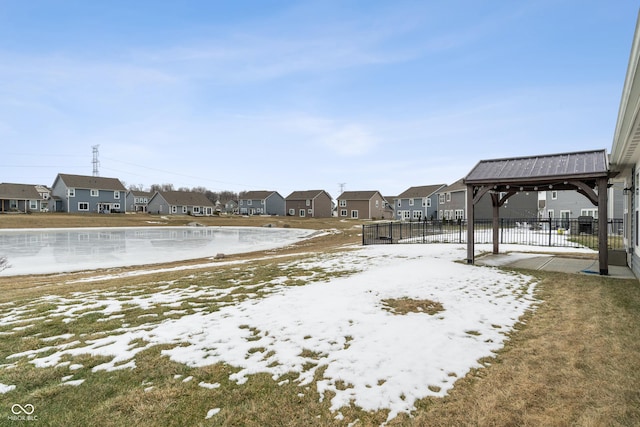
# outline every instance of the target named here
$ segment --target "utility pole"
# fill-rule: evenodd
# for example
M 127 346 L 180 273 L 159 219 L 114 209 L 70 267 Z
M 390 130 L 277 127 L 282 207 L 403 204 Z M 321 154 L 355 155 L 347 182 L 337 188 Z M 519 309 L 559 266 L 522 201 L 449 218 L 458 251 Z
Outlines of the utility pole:
M 93 147 L 92 145 L 93 153 L 93 162 L 92 160 L 93 166 L 93 176 L 95 177 L 99 177 L 99 162 L 98 158 L 99 154 L 99 145 L 94 145 Z

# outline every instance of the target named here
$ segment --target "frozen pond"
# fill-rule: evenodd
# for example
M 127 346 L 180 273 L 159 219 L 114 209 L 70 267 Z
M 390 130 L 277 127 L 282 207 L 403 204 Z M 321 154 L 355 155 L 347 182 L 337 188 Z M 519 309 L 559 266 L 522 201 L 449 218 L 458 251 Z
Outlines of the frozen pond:
M 167 262 L 215 256 L 220 253 L 229 254 L 271 249 L 288 245 L 313 234 L 315 230 L 242 227 L 144 227 L 142 228 L 97 228 L 6 230 L 0 231 L 0 256 L 6 256 L 10 267 L 0 272 L 1 276 L 54 273 Z

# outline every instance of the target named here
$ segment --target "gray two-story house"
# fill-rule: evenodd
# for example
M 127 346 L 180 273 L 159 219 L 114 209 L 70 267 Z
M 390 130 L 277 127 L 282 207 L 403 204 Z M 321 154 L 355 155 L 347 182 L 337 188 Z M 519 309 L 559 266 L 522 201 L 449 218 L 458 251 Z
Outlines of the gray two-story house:
M 153 194 L 152 192 L 139 191 L 135 190 L 129 190 L 126 194 L 126 208 L 127 212 L 131 212 L 146 213 L 148 204 Z
M 592 204 L 587 197 L 575 191 L 550 191 L 541 192 L 539 196 L 539 216 L 543 218 L 549 218 L 561 220 L 577 219 L 581 216 L 590 216 L 597 220 L 598 216 L 598 207 Z M 608 218 L 613 219 L 619 219 L 623 218 L 623 183 L 614 183 L 608 190 Z
M 276 191 L 250 191 L 245 193 L 239 198 L 238 205 L 239 213 L 242 215 L 268 215 L 285 216 L 286 212 L 285 207 L 285 199 Z
M 417 186 L 411 187 L 393 199 L 395 219 L 400 220 L 420 221 L 421 220 L 432 220 L 438 218 L 438 191 L 446 187 L 446 184 L 435 184 L 437 185 Z
M 126 189 L 120 181 L 116 178 L 111 178 L 65 174 L 58 174 L 51 188 L 51 193 L 54 203 L 53 210 L 60 212 L 79 213 L 100 213 L 125 212 L 126 206 L 125 198 L 126 194 Z
M 445 187 L 437 191 L 438 197 L 438 214 L 437 218 L 441 220 L 464 220 L 467 218 L 466 197 L 467 186 L 464 184 L 462 178 L 452 184 Z

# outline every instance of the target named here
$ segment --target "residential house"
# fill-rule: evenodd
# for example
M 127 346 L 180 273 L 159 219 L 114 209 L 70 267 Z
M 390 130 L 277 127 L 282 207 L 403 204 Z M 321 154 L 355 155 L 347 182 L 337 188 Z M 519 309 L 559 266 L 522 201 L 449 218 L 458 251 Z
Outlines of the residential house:
M 309 190 L 307 191 L 295 191 L 285 198 L 286 213 L 290 216 L 309 217 L 318 218 L 331 218 L 333 209 L 331 196 L 325 190 Z
M 37 189 L 47 187 L 26 184 L 0 183 L 0 213 L 15 212 L 38 212 L 46 209 L 48 197 L 46 190 L 41 193 Z
M 363 219 L 390 219 L 392 214 L 386 201 L 379 191 L 344 191 L 338 198 L 338 217 L 342 218 Z
M 171 215 L 178 214 L 200 216 L 209 216 L 213 215 L 215 205 L 208 199 L 204 193 L 185 191 L 158 191 L 151 197 L 147 206 L 147 212 L 152 214 Z
M 224 203 L 224 204 L 221 209 L 222 213 L 229 214 L 237 214 L 238 212 L 238 201 L 234 200 L 229 200 Z
M 636 23 L 635 33 L 633 37 L 630 56 L 621 97 L 610 157 L 610 171 L 618 174 L 614 179 L 622 184 L 624 197 L 623 210 L 624 228 L 623 232 L 625 245 L 627 249 L 627 262 L 636 276 L 640 276 L 640 149 L 639 145 L 640 137 L 640 17 Z
M 438 191 L 438 219 L 453 220 L 467 220 L 467 187 L 461 179 L 454 183 Z M 538 217 L 538 192 L 518 192 L 505 201 L 504 205 L 500 207 L 500 217 L 514 219 L 532 219 Z M 488 220 L 493 218 L 493 209 L 490 196 L 486 195 L 475 205 L 475 214 L 474 216 L 476 220 Z
M 464 184 L 462 178 L 452 184 L 445 187 L 437 191 L 438 197 L 438 214 L 437 218 L 441 220 L 464 220 L 467 218 L 466 213 L 466 196 L 467 186 Z
M 126 194 L 126 212 L 146 213 L 149 202 L 154 193 L 150 192 L 141 191 L 133 190 L 129 190 Z
M 126 189 L 120 181 L 116 178 L 112 178 L 64 174 L 58 174 L 52 186 L 51 192 L 54 202 L 52 210 L 56 211 L 73 213 L 84 212 L 97 212 L 101 213 L 120 212 L 124 212 L 126 207 Z
M 285 216 L 285 199 L 276 191 L 250 191 L 243 194 L 239 199 L 239 213 L 242 215 L 270 215 Z
M 447 184 L 436 184 L 438 185 L 417 186 L 409 188 L 393 199 L 395 218 L 399 220 L 410 220 L 417 221 L 429 219 L 433 220 L 438 218 L 438 191 L 445 187 Z
M 577 219 L 580 217 L 590 216 L 597 220 L 598 216 L 598 207 L 593 205 L 588 198 L 578 192 L 569 190 L 556 191 L 552 190 L 541 191 L 539 195 L 539 216 L 542 218 L 550 218 L 568 222 L 571 219 Z M 613 219 L 622 219 L 623 215 L 623 182 L 613 183 L 608 190 L 608 218 Z

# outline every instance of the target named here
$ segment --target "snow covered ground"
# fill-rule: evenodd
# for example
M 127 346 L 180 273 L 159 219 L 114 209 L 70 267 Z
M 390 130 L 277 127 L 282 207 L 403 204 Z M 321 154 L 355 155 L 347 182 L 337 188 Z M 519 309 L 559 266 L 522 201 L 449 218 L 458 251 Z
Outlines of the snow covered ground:
M 366 246 L 350 252 L 317 255 L 294 261 L 284 261 L 278 266 L 352 273 L 335 279 L 318 281 L 311 275 L 300 277 L 307 285 L 291 287 L 280 285 L 287 277 L 272 279 L 267 297 L 253 298 L 210 312 L 206 299 L 215 300 L 238 289 L 195 286 L 172 288 L 169 284 L 150 294 L 123 290 L 74 293 L 71 297 L 46 296 L 28 306 L 0 305 L 0 325 L 21 330 L 33 323 L 57 317 L 71 323 L 89 312 L 102 314 L 104 320 L 122 319 L 125 308 L 166 309 L 162 316 L 172 314 L 173 318 L 158 318 L 157 314 L 146 315 L 144 324 L 132 327 L 125 323 L 102 338 L 87 340 L 75 335 L 39 337 L 47 346 L 11 355 L 0 369 L 8 369 L 24 357 L 37 367 L 76 366 L 66 358 L 88 353 L 112 357 L 109 362 L 94 367 L 93 371 L 135 368 L 137 353 L 158 343 L 177 345 L 161 354 L 175 361 L 195 367 L 225 362 L 240 369 L 230 378 L 242 385 L 252 373 L 270 373 L 276 381 L 287 372 L 298 372 L 300 386 L 315 386 L 321 396 L 326 390 L 335 393 L 330 407 L 340 417 L 340 409 L 353 403 L 366 410 L 390 409 L 389 420 L 402 412 L 412 412 L 416 399 L 431 396 L 444 396 L 471 368 L 483 366 L 478 362 L 502 347 L 508 333 L 526 311 L 535 307 L 534 280 L 529 276 L 502 271 L 493 267 L 473 266 L 458 262 L 466 257 L 466 246 L 450 244 Z M 426 299 L 442 304 L 443 310 L 433 315 L 421 312 L 398 315 L 386 310 L 383 299 Z M 195 297 L 205 302 L 188 314 L 180 315 L 180 304 Z M 34 315 L 29 308 L 41 302 L 53 303 L 50 312 Z M 314 383 L 314 375 L 322 367 L 326 368 L 320 381 Z M 9 393 L 13 385 L 0 385 L 0 391 Z M 82 378 L 73 378 L 73 384 L 82 387 Z M 60 379 L 69 382 L 73 374 Z
M 6 256 L 10 267 L 0 273 L 5 276 L 53 273 L 177 261 L 197 258 L 212 257 L 219 253 L 229 254 L 270 249 L 289 245 L 314 233 L 313 230 L 253 227 L 130 227 L 124 228 L 27 229 L 5 230 L 0 231 L 0 256 Z

